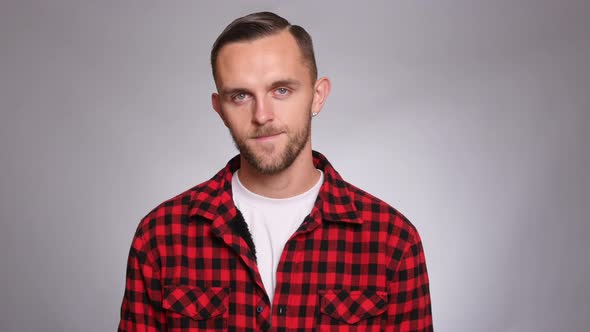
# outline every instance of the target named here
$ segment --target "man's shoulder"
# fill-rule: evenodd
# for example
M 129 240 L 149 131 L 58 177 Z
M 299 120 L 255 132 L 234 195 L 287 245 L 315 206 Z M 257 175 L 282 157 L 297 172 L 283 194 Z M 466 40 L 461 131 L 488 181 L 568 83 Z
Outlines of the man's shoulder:
M 184 222 L 188 220 L 190 216 L 192 206 L 194 205 L 194 201 L 199 193 L 209 192 L 213 179 L 210 179 L 183 191 L 170 198 L 165 200 L 150 210 L 140 221 L 137 230 L 140 235 L 147 232 L 153 232 L 156 227 L 172 223 Z
M 350 183 L 346 182 L 348 189 L 351 194 L 351 198 L 360 218 L 363 220 L 363 223 L 372 223 L 376 227 L 379 225 L 385 225 L 389 232 L 400 233 L 408 233 L 408 237 L 417 237 L 418 233 L 416 228 L 412 222 L 399 210 L 383 200 L 368 192 Z

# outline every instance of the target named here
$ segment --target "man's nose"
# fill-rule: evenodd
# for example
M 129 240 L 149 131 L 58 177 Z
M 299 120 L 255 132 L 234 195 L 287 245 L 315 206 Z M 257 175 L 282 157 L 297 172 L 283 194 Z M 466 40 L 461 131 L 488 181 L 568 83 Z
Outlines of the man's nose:
M 262 125 L 269 121 L 272 121 L 274 118 L 274 113 L 272 103 L 263 97 L 256 99 L 254 104 L 253 117 L 253 121 L 257 124 Z

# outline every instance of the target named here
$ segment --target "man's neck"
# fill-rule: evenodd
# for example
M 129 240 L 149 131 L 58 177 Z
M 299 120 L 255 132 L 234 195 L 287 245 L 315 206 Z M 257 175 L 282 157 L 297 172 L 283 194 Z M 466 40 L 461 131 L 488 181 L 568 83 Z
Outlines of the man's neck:
M 240 182 L 250 191 L 259 195 L 270 198 L 286 198 L 295 196 L 304 193 L 316 184 L 320 177 L 320 172 L 318 172 L 313 164 L 313 158 L 311 152 L 302 151 L 298 157 L 290 167 L 278 173 L 270 175 L 265 174 L 261 174 L 251 167 L 242 156 L 239 174 Z

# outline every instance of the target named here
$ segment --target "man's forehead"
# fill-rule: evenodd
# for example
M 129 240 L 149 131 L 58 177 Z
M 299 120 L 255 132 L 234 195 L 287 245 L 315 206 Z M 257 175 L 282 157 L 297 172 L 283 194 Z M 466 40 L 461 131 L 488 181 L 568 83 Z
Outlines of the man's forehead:
M 237 41 L 229 42 L 220 49 L 218 55 L 218 60 L 223 57 L 227 57 L 228 54 L 249 52 L 280 51 L 297 56 L 302 56 L 296 40 L 288 30 L 284 30 L 270 35 L 264 36 L 250 40 Z
M 231 42 L 221 48 L 217 60 L 217 66 L 218 78 L 226 85 L 248 85 L 255 81 L 259 83 L 263 81 L 268 84 L 274 81 L 288 79 L 295 80 L 300 79 L 303 70 L 306 76 L 309 69 L 306 65 L 296 41 L 287 30 L 279 33 L 249 41 Z

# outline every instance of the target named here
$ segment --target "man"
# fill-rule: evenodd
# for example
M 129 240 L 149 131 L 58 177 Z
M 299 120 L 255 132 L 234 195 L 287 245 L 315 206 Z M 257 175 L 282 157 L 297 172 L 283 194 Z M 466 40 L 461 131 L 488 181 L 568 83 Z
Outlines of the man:
M 252 14 L 235 20 L 222 33 L 213 45 L 211 61 L 217 92 L 212 95 L 212 106 L 229 130 L 240 153 L 211 179 L 159 205 L 142 220 L 134 237 L 129 255 L 125 295 L 123 299 L 119 331 L 197 331 L 204 330 L 258 331 L 262 330 L 289 331 L 327 330 L 334 331 L 432 331 L 428 277 L 420 238 L 416 230 L 404 216 L 385 203 L 344 181 L 322 154 L 312 151 L 310 137 L 311 119 L 320 112 L 330 91 L 328 78 L 318 78 L 311 39 L 305 30 L 272 13 L 265 12 Z

